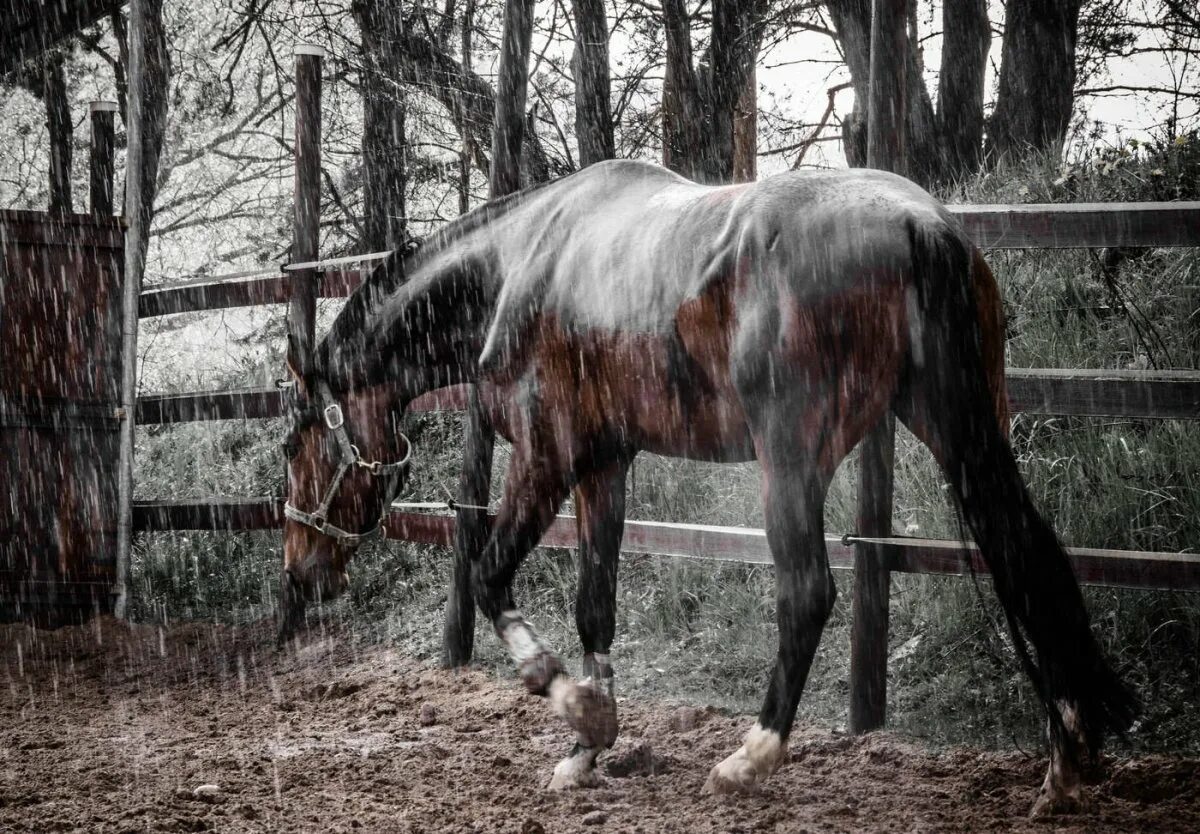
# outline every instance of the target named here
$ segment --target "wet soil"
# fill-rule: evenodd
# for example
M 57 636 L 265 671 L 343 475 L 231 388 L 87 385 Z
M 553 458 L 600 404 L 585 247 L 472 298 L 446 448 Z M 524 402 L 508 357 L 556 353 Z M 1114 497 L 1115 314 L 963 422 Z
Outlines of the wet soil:
M 736 747 L 750 719 L 660 702 L 622 700 L 622 739 L 602 760 L 604 786 L 561 794 L 545 790 L 552 768 L 573 742 L 542 701 L 524 693 L 516 683 L 476 671 L 442 672 L 383 647 L 355 648 L 352 640 L 314 637 L 297 652 L 274 653 L 270 624 L 239 628 L 190 625 L 164 630 L 101 619 L 87 626 L 42 633 L 20 626 L 0 626 L 0 831 L 41 832 L 243 831 L 552 832 L 591 831 L 632 832 L 1019 831 L 1056 832 L 1200 831 L 1200 761 L 1160 757 L 1105 760 L 1081 814 L 1036 821 L 1026 819 L 1045 762 L 1020 754 L 958 749 L 936 752 L 885 733 L 854 739 L 802 726 L 793 735 L 789 763 L 754 797 L 714 798 L 700 792 L 710 766 Z

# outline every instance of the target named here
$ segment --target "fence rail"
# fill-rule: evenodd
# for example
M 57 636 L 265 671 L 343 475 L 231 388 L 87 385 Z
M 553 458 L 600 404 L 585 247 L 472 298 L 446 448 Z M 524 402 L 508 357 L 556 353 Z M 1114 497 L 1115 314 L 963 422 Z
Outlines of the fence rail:
M 1010 405 L 1013 411 L 1059 416 L 1200 419 L 1200 371 L 1157 371 L 1009 369 L 1007 375 Z M 249 419 L 278 417 L 286 413 L 286 397 L 283 391 L 273 386 L 231 390 L 143 396 L 137 401 L 137 423 L 158 424 L 231 419 Z M 425 394 L 410 405 L 409 411 L 462 410 L 466 405 L 465 387 L 455 386 Z
M 960 219 L 972 240 L 984 249 L 1131 247 L 1171 247 L 1200 245 L 1200 202 L 1171 203 L 1109 203 L 999 206 L 987 205 L 952 205 L 947 208 Z M 290 270 L 285 265 L 279 274 L 243 278 L 182 281 L 148 288 L 140 295 L 139 316 L 144 318 L 171 314 L 288 302 Z M 347 297 L 369 273 L 369 268 L 338 268 L 322 271 L 318 291 L 322 297 Z
M 763 529 L 627 520 L 625 526 L 621 552 L 768 565 L 773 563 Z M 1068 548 L 1068 553 L 1079 581 L 1092 585 L 1161 590 L 1200 590 L 1200 554 Z M 141 502 L 134 504 L 134 528 L 147 532 L 190 530 L 231 531 L 275 530 L 283 527 L 282 498 L 255 498 Z M 891 571 L 938 575 L 988 574 L 988 570 L 978 551 L 957 541 L 899 537 L 884 548 Z M 389 538 L 453 547 L 455 517 L 393 510 L 384 522 Z M 577 548 L 578 538 L 574 516 L 559 515 L 541 540 L 540 547 Z M 854 568 L 854 547 L 834 535 L 825 540 L 832 568 L 848 570 Z

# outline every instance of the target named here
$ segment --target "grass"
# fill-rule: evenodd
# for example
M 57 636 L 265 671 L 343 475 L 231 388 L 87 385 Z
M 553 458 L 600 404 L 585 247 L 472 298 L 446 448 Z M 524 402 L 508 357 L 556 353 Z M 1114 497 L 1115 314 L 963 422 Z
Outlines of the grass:
M 1200 287 L 1194 250 L 1160 250 L 1128 258 L 1114 281 L 1106 280 L 1093 253 L 1065 251 L 1000 252 L 989 257 L 1002 288 L 1009 317 L 1008 363 L 1015 367 L 1200 367 Z M 1200 426 L 1189 422 L 1058 418 L 1018 415 L 1013 426 L 1013 445 L 1035 498 L 1067 544 L 1149 550 L 1194 550 L 1200 539 Z M 622 560 L 615 655 L 623 693 L 652 695 L 752 712 L 761 696 L 775 647 L 773 574 L 770 568 L 629 555 Z M 1020 674 L 987 581 L 896 574 L 892 582 L 888 721 L 893 728 L 934 743 L 1037 748 L 1042 744 L 1033 690 Z M 1147 715 L 1126 744 L 1135 749 L 1200 753 L 1200 718 L 1190 706 L 1200 697 L 1200 602 L 1194 594 L 1087 588 L 1096 632 L 1109 654 L 1146 700 Z M 280 556 L 278 535 L 158 534 L 140 540 L 134 562 L 135 615 L 145 619 L 255 619 L 272 611 Z M 155 427 L 138 433 L 138 489 L 141 497 L 264 494 L 282 489 L 281 422 L 263 421 Z M 450 555 L 440 548 L 385 542 L 356 556 L 350 594 L 324 614 L 347 622 L 362 639 L 400 644 L 417 656 L 437 659 Z M 1143 147 L 1126 156 L 1112 149 L 1068 168 L 1044 162 L 959 185 L 946 198 L 983 202 L 1149 198 L 1167 186 L 1150 173 L 1165 165 L 1187 189 L 1195 184 L 1192 145 L 1171 145 L 1152 154 Z M 629 518 L 761 527 L 758 465 L 709 465 L 644 455 L 630 473 Z M 517 582 L 516 597 L 545 636 L 571 658 L 579 654 L 574 622 L 574 565 L 569 551 L 543 550 L 530 557 Z M 897 441 L 894 529 L 952 538 L 959 528 L 946 503 L 943 477 L 925 449 L 903 431 Z M 846 722 L 849 633 L 849 573 L 840 573 L 840 597 L 818 650 L 799 719 L 836 727 Z M 421 459 L 406 497 L 418 500 L 444 499 L 457 482 L 462 417 L 451 413 L 409 417 Z M 857 472 L 853 457 L 842 466 L 829 492 L 825 523 L 831 533 L 853 530 Z M 488 625 L 478 624 L 477 661 L 505 676 L 513 673 Z M 494 482 L 498 489 L 507 455 L 499 449 Z M 1165 196 L 1196 196 L 1178 189 Z

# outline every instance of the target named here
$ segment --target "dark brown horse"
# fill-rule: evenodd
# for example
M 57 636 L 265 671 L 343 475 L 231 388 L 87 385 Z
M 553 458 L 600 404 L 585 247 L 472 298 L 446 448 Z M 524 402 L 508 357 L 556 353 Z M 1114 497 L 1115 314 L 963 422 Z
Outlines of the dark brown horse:
M 1065 809 L 1079 803 L 1079 763 L 1099 750 L 1104 734 L 1128 729 L 1136 704 L 1099 653 L 1071 567 L 1054 534 L 1032 505 L 1005 436 L 1002 327 L 995 281 L 955 221 L 927 194 L 903 178 L 874 171 L 787 174 L 752 185 L 717 188 L 697 186 L 652 165 L 614 161 L 486 205 L 451 224 L 414 252 L 393 255 L 348 303 L 310 366 L 296 368 L 299 403 L 289 444 L 289 520 L 285 529 L 284 629 L 293 626 L 303 599 L 340 592 L 348 556 L 364 536 L 372 535 L 405 470 L 410 449 L 395 427 L 408 402 L 427 391 L 464 381 L 485 385 L 484 412 L 514 447 L 499 513 L 470 581 L 473 595 L 516 661 L 528 690 L 544 695 L 578 733 L 577 749 L 555 771 L 556 787 L 588 783 L 596 755 L 617 733 L 607 662 L 627 466 L 639 450 L 720 461 L 757 459 L 762 466 L 767 535 L 777 574 L 778 656 L 759 718 L 742 747 L 712 769 L 707 791 L 752 791 L 784 762 L 787 739 L 815 650 L 836 593 L 825 550 L 822 507 L 834 470 L 870 427 L 891 410 L 932 450 L 992 573 L 1017 651 L 1047 710 L 1052 760 L 1035 812 Z M 518 610 L 511 589 L 513 575 L 574 487 L 583 541 L 578 618 L 585 644 L 585 680 L 575 683 Z

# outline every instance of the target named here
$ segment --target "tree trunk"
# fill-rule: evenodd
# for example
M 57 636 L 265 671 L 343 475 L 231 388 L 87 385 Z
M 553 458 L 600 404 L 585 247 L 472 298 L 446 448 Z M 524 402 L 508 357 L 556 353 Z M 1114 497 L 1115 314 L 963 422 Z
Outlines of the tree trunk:
M 734 117 L 733 158 L 733 181 L 737 183 L 753 182 L 757 175 L 757 91 L 756 72 L 752 66 L 741 96 L 735 106 Z
M 143 54 L 142 103 L 144 121 L 141 142 L 142 161 L 139 188 L 142 196 L 141 207 L 144 223 L 143 228 L 149 231 L 154 212 L 154 202 L 159 186 L 158 178 L 168 112 L 168 96 L 171 68 L 162 11 L 163 0 L 144 0 L 146 18 Z M 117 40 L 123 77 L 128 77 L 129 48 L 125 18 L 119 12 L 112 15 L 115 36 Z M 139 260 L 144 263 L 149 240 L 149 233 L 139 239 Z M 126 110 L 122 108 L 122 119 L 126 118 Z
M 684 0 L 663 0 L 663 15 L 666 40 L 666 59 L 662 111 L 664 165 L 697 182 L 728 183 L 734 179 L 735 133 L 735 110 L 751 79 L 761 37 L 763 15 L 767 4 L 763 1 L 715 0 L 712 5 L 712 28 L 709 46 L 697 65 L 693 67 L 690 21 Z
M 854 111 L 843 123 L 843 139 L 848 163 L 853 167 L 866 166 L 867 122 L 867 103 L 869 99 L 870 38 L 871 28 L 871 0 L 826 0 L 826 6 L 834 25 L 850 74 L 855 93 Z M 942 154 L 933 106 L 922 78 L 914 45 L 906 38 L 905 72 L 907 176 L 926 187 L 943 177 Z
M 466 123 L 460 119 L 457 124 L 461 142 L 459 157 L 459 214 L 466 213 L 470 206 L 470 192 L 471 164 L 475 147 L 475 142 Z M 472 39 L 474 23 L 475 0 L 467 0 L 462 16 L 461 27 L 462 83 L 465 88 L 472 70 Z
M 56 50 L 47 53 L 42 67 L 41 96 L 45 104 L 50 147 L 49 184 L 49 213 L 69 213 L 73 212 L 72 197 L 72 171 L 73 127 L 62 54 Z
M 977 171 L 982 160 L 984 79 L 991 39 L 986 0 L 956 0 L 943 4 L 943 40 L 937 112 L 937 120 L 945 165 L 942 174 L 944 178 L 961 178 Z
M 359 0 L 352 8 L 361 33 L 363 66 L 361 81 L 364 117 L 362 144 L 362 162 L 364 197 L 364 244 L 368 251 L 391 250 L 403 245 L 406 234 L 406 212 L 405 195 L 407 182 L 405 121 L 406 104 L 400 85 L 400 60 L 396 54 L 398 40 L 404 26 L 400 5 L 386 0 Z
M 576 134 L 579 151 L 579 166 L 584 167 L 615 156 L 615 144 L 611 111 L 608 36 L 607 20 L 603 0 L 572 0 L 575 22 L 575 51 L 572 57 L 572 70 L 576 86 Z
M 528 83 L 528 67 L 532 38 L 533 0 L 506 0 L 504 21 L 494 109 L 492 148 L 493 154 L 489 179 L 490 196 L 494 199 L 516 191 L 521 187 L 520 170 L 522 140 L 525 129 L 525 113 Z
M 1008 0 L 996 108 L 988 125 L 988 156 L 994 160 L 1019 158 L 1030 151 L 1059 152 L 1070 122 L 1076 73 L 1075 52 L 1081 0 Z

